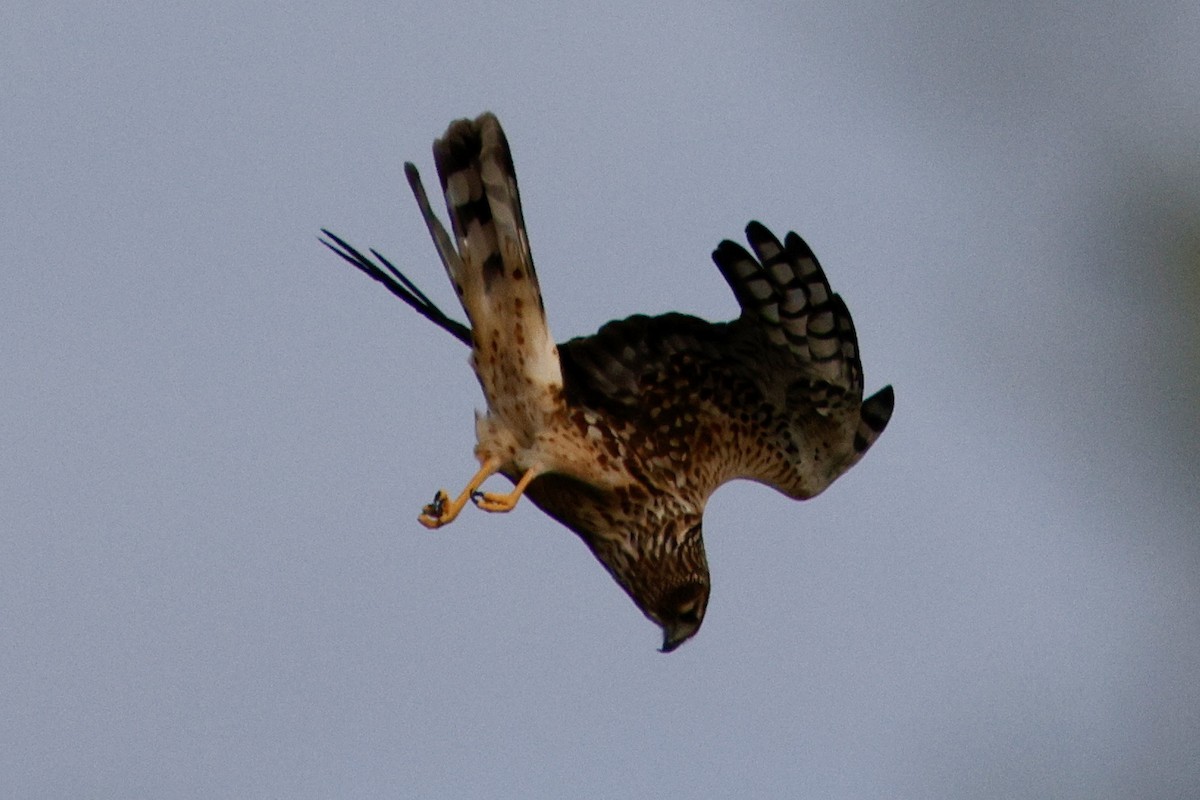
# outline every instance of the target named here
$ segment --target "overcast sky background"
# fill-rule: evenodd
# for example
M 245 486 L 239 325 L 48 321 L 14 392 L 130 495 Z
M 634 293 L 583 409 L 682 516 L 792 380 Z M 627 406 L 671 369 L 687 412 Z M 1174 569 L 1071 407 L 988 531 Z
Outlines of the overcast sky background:
M 1200 5 L 1180 0 L 1148 3 L 607 4 L 9 3 L 0 39 L 0 705 L 0 794 L 13 797 L 454 797 L 1187 798 L 1200 784 Z M 472 412 L 483 404 L 463 347 L 317 245 L 320 226 L 385 252 L 449 309 L 458 310 L 402 177 L 405 159 L 434 176 L 429 146 L 450 120 L 488 109 L 498 113 L 511 140 L 552 331 L 560 341 L 632 313 L 677 310 L 724 320 L 737 310 L 708 253 L 752 219 L 806 236 L 856 317 L 869 391 L 895 384 L 897 413 L 869 457 L 818 499 L 800 505 L 754 483 L 726 485 L 710 502 L 705 527 L 715 589 L 701 635 L 669 657 L 657 653 L 658 635 L 574 536 L 525 503 L 505 517 L 470 510 L 435 535 L 414 521 L 437 487 L 458 488 L 474 469 Z

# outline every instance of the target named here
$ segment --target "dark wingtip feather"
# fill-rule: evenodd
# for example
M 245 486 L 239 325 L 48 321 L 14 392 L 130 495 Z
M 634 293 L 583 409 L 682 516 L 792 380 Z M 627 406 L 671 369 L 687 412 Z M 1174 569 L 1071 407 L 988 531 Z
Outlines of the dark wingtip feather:
M 859 457 L 874 444 L 886 427 L 892 415 L 894 408 L 894 392 L 890 385 L 885 387 L 862 403 L 860 411 L 860 420 L 854 435 L 853 444 L 855 452 Z
M 419 204 L 425 195 L 419 171 L 413 162 L 405 162 L 404 167 L 405 176 L 411 190 L 417 198 Z
M 861 416 L 863 421 L 872 432 L 877 436 L 885 429 L 893 413 L 895 400 L 893 387 L 888 385 L 867 399 L 862 406 Z
M 785 246 L 793 255 L 796 259 L 810 259 L 819 266 L 819 262 L 808 243 L 800 236 L 793 231 L 789 231 L 785 237 Z
M 746 236 L 751 239 L 761 239 L 772 235 L 768 229 L 763 224 L 757 220 L 751 220 L 747 225 L 745 229 Z
M 320 231 L 333 242 L 317 239 L 321 243 L 345 261 L 382 284 L 391 292 L 423 316 L 436 324 L 468 346 L 472 343 L 470 327 L 449 317 L 437 306 L 409 279 L 387 259 L 372 248 L 371 252 L 387 267 L 380 267 L 339 236 L 324 228 Z

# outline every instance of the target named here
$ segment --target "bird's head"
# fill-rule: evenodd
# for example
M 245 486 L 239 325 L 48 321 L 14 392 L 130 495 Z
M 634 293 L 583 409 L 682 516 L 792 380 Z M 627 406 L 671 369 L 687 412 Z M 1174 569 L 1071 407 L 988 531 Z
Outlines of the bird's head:
M 707 580 L 702 581 L 696 580 L 684 583 L 667 593 L 653 611 L 647 610 L 647 614 L 663 629 L 663 641 L 661 652 L 670 653 L 697 633 L 703 621 L 710 590 Z
M 607 492 L 564 475 L 546 474 L 533 481 L 526 493 L 534 503 L 579 535 L 640 610 L 663 630 L 662 652 L 671 652 L 697 633 L 703 621 L 710 593 L 710 578 L 702 536 L 701 509 L 653 509 L 647 492 L 628 490 L 622 496 Z
M 632 541 L 640 545 L 638 558 L 630 560 L 619 559 L 613 573 L 645 615 L 663 630 L 662 653 L 672 652 L 698 632 L 703 621 L 710 593 L 710 580 L 699 519 L 680 520 L 677 528 L 659 531 L 655 535 L 634 537 Z

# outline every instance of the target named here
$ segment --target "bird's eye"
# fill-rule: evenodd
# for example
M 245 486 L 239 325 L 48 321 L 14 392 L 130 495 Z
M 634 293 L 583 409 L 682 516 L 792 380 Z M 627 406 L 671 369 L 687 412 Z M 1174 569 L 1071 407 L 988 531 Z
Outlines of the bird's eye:
M 698 623 L 699 619 L 696 608 L 694 606 L 679 610 L 678 616 L 679 620 L 686 623 L 693 624 Z

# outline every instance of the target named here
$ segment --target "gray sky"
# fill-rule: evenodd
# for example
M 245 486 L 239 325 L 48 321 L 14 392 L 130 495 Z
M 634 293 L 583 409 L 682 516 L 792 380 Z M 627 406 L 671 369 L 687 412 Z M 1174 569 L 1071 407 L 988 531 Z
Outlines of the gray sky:
M 6 267 L 0 274 L 0 794 L 17 797 L 457 797 L 1185 798 L 1200 785 L 1200 115 L 1200 6 L 1182 0 L 1144 4 L 739 5 L 354 4 L 15 4 L 0 27 L 0 223 Z M 414 520 L 437 487 L 456 488 L 474 469 L 472 411 L 483 404 L 462 347 L 317 245 L 319 226 L 385 252 L 449 308 L 454 301 L 401 176 L 407 158 L 433 176 L 429 145 L 451 119 L 488 109 L 501 116 L 512 144 L 552 329 L 560 341 L 632 313 L 678 310 L 723 320 L 736 306 L 707 254 L 751 219 L 805 235 L 855 314 L 869 389 L 895 384 L 897 415 L 869 457 L 821 497 L 800 505 L 755 484 L 726 485 L 710 502 L 705 527 L 715 590 L 701 635 L 671 656 L 656 653 L 657 634 L 575 538 L 526 503 L 506 517 L 472 513 L 433 535 Z

